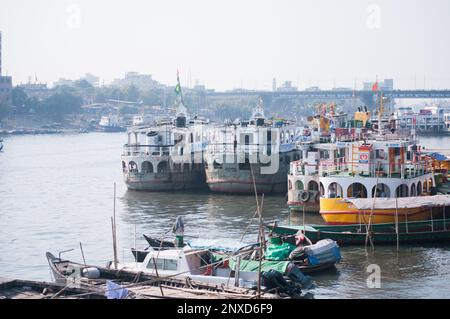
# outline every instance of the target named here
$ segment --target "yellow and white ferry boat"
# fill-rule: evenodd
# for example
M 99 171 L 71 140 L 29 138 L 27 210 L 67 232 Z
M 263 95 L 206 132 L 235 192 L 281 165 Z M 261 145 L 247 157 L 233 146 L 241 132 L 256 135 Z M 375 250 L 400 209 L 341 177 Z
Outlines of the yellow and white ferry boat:
M 340 153 L 344 156 L 321 161 L 319 168 L 320 184 L 324 191 L 320 200 L 320 214 L 328 224 L 389 223 L 425 220 L 433 218 L 433 211 L 431 205 L 427 205 L 425 196 L 433 195 L 433 189 L 436 185 L 432 159 L 421 151 L 414 134 L 400 135 L 396 133 L 395 120 L 379 117 L 378 120 L 373 120 L 372 124 L 376 133 L 368 136 L 366 140 L 343 144 Z M 336 148 L 341 148 L 337 143 Z

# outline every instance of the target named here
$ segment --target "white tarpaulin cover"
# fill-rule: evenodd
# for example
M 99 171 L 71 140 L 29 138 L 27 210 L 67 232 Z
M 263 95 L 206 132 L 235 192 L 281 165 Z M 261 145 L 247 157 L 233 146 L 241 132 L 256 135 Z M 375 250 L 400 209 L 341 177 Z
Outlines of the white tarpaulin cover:
M 450 195 L 436 195 L 432 196 L 410 197 L 402 198 L 398 198 L 396 203 L 396 198 L 375 198 L 375 204 L 374 209 L 378 210 L 387 209 L 396 209 L 397 206 L 399 210 L 400 209 L 414 208 L 421 207 L 435 207 L 450 206 Z M 362 198 L 358 199 L 347 199 L 346 201 L 351 203 L 359 210 L 371 210 L 373 205 L 373 198 Z

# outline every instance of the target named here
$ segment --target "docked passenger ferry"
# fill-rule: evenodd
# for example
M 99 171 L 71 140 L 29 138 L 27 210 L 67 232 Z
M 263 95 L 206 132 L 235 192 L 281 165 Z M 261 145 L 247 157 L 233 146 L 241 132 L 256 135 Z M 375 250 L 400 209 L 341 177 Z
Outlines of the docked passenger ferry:
M 214 192 L 229 193 L 253 194 L 256 186 L 257 193 L 283 193 L 287 191 L 287 176 L 290 162 L 300 159 L 300 152 L 295 146 L 296 140 L 300 133 L 300 128 L 293 123 L 285 120 L 270 120 L 265 117 L 261 99 L 259 105 L 254 108 L 251 118 L 246 121 L 238 121 L 221 126 L 211 128 L 208 133 L 208 143 L 205 164 L 207 183 L 210 190 Z
M 303 134 L 302 138 L 297 142 L 297 148 L 301 151 L 299 160 L 291 162 L 288 177 L 288 204 L 290 211 L 297 212 L 319 212 L 320 208 L 320 197 L 324 193 L 320 186 L 319 166 L 320 162 L 329 160 L 332 156 L 338 158 L 344 157 L 344 150 L 335 146 L 364 139 L 370 127 L 369 121 L 371 114 L 366 110 L 361 109 L 352 116 L 342 112 L 335 114 L 333 107 L 331 107 L 330 112 L 323 111 L 322 114 L 318 114 L 311 119 L 309 125 L 309 134 Z
M 422 152 L 414 135 L 400 135 L 393 126 L 391 119 L 378 117 L 378 120 L 372 120 L 373 133 L 366 134 L 363 139 L 331 143 L 322 148 L 316 147 L 324 153 L 318 161 L 318 165 L 312 168 L 310 174 L 296 174 L 304 171 L 303 163 L 296 162 L 291 165 L 291 172 L 302 177 L 296 185 L 290 182 L 290 188 L 308 186 L 308 192 L 312 188 L 319 192 L 320 204 L 320 213 L 325 222 L 332 224 L 390 223 L 425 220 L 433 218 L 433 211 L 428 205 L 422 205 L 425 196 L 431 195 L 436 184 L 432 160 L 428 155 Z M 299 195 L 301 199 L 306 198 L 303 190 Z M 405 199 L 410 203 L 406 207 L 403 203 Z M 310 183 L 315 183 L 313 188 Z
M 204 148 L 206 144 L 205 137 L 205 129 L 208 124 L 206 120 L 197 118 L 189 119 L 186 108 L 181 99 L 178 99 L 176 118 L 156 121 L 155 125 L 147 127 L 143 126 L 133 127 L 128 130 L 128 142 L 124 147 L 122 158 L 122 166 L 125 183 L 129 189 L 145 191 L 171 191 L 191 189 L 206 187 L 205 180 L 205 171 L 203 159 Z

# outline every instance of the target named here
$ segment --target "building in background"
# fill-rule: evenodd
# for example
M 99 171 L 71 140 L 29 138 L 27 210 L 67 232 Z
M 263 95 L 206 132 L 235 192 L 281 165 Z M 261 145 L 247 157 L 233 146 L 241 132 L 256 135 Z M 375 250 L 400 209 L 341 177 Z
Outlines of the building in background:
M 112 86 L 116 86 L 122 88 L 133 86 L 137 87 L 140 90 L 146 91 L 154 88 L 158 88 L 163 86 L 158 82 L 152 79 L 152 75 L 146 74 L 141 74 L 137 72 L 128 72 L 123 79 L 116 79 L 112 82 Z
M 298 88 L 293 86 L 292 85 L 292 81 L 285 81 L 282 86 L 277 88 L 277 91 L 282 92 L 293 92 L 298 91 Z M 276 81 L 275 84 L 276 86 Z
M 3 76 L 2 73 L 2 34 L 0 30 L 0 103 L 10 105 L 12 101 L 12 77 L 8 76 Z
M 85 76 L 80 79 L 80 80 L 84 80 L 91 84 L 91 85 L 95 87 L 99 87 L 100 79 L 98 76 L 93 75 L 89 73 L 86 73 Z
M 43 83 L 35 81 L 36 82 L 32 82 L 29 79 L 28 83 L 22 83 L 18 85 L 18 86 L 22 88 L 27 95 L 27 96 L 31 98 L 33 97 L 40 101 L 43 100 L 47 98 L 51 95 L 51 90 L 48 88 L 47 83 Z
M 378 82 L 378 87 L 380 91 L 393 91 L 394 89 L 394 80 L 392 79 L 386 79 L 382 82 Z M 367 91 L 371 91 L 375 83 L 376 82 L 364 82 L 363 85 L 363 90 Z

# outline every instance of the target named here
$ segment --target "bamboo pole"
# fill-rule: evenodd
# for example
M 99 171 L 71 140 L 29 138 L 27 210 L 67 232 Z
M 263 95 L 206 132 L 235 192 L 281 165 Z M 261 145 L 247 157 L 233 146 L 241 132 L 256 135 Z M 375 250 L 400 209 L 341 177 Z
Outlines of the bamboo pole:
M 113 236 L 113 240 L 114 260 L 114 264 L 116 271 L 118 266 L 117 249 L 117 240 L 116 221 L 116 184 L 114 181 L 114 189 L 113 208 L 112 227 Z
M 259 248 L 259 257 L 258 278 L 258 282 L 257 291 L 259 296 L 261 293 L 261 269 L 263 252 L 262 245 L 263 247 L 262 239 L 263 241 L 262 231 L 263 233 L 262 216 L 258 200 L 258 195 L 256 186 L 256 182 L 254 176 L 252 165 L 250 163 L 251 172 L 253 183 L 255 195 L 255 197 L 257 205 L 257 209 L 259 217 L 259 232 L 258 236 Z M 263 197 L 264 199 L 264 194 Z
M 152 258 L 152 259 L 154 266 L 157 278 L 159 279 L 160 278 L 159 275 L 157 266 L 155 258 Z M 159 285 L 160 291 L 162 296 L 164 296 L 164 294 L 163 290 L 161 286 L 161 283 L 159 283 Z
M 396 224 L 396 231 L 397 247 L 397 253 L 399 250 L 399 227 L 398 210 L 398 199 L 396 196 L 396 216 L 395 220 Z
M 305 222 L 305 205 L 303 205 L 303 234 L 306 235 Z
M 378 192 L 379 176 L 379 174 L 381 162 L 379 162 L 378 165 L 377 176 L 375 188 L 375 192 L 373 198 L 373 202 L 370 215 L 368 224 L 366 224 L 366 236 L 365 247 L 367 247 L 368 240 L 370 240 L 372 250 L 374 249 L 374 245 L 370 234 L 370 230 L 372 226 L 372 220 L 374 209 L 375 204 Z
M 115 237 L 114 220 L 112 216 L 111 218 L 112 233 L 113 245 L 113 261 L 115 269 L 117 270 L 118 265 L 117 256 L 116 241 Z
M 446 221 L 446 208 L 444 204 L 443 207 L 443 212 L 444 224 L 444 228 L 445 232 L 447 230 Z
M 82 256 L 83 260 L 85 266 L 87 266 L 85 258 L 83 249 L 82 244 L 81 242 L 79 243 Z

